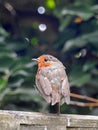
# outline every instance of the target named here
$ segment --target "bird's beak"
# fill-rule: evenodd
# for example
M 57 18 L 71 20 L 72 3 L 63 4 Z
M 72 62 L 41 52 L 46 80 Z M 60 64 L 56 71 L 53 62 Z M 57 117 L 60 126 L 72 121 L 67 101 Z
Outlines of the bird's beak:
M 32 61 L 38 62 L 38 59 L 37 58 L 33 58 Z

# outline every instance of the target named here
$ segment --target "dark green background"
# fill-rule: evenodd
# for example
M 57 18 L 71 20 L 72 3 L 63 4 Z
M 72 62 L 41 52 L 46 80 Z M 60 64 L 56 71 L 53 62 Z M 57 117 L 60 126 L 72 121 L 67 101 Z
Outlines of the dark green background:
M 48 112 L 50 111 L 50 107 L 36 91 L 35 86 L 34 80 L 37 67 L 31 60 L 33 57 L 37 57 L 43 54 L 50 54 L 55 56 L 61 60 L 64 64 L 68 75 L 71 89 L 71 92 L 96 98 L 98 98 L 98 1 L 96 0 L 34 0 L 0 0 L 0 109 L 20 110 L 27 111 L 35 111 Z M 98 108 L 88 107 L 81 107 L 69 105 L 64 104 L 61 108 L 62 113 L 90 114 L 98 114 Z M 45 14 L 39 14 L 37 10 L 42 5 L 45 9 Z M 45 24 L 48 28 L 42 32 L 39 28 L 39 24 Z M 85 102 L 84 100 L 81 101 Z

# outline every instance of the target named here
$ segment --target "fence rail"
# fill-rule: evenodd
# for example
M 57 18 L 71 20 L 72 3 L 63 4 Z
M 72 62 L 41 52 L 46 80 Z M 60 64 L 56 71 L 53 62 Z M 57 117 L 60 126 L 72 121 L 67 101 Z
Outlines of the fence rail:
M 0 110 L 0 130 L 98 130 L 98 116 L 93 116 L 77 115 L 68 115 L 62 114 L 59 116 L 51 114 L 46 114 L 31 112 L 12 111 L 6 111 Z

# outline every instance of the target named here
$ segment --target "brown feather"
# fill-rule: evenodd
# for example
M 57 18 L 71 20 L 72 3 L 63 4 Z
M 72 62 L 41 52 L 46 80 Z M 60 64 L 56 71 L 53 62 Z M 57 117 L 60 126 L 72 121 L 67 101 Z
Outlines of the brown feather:
M 36 78 L 36 85 L 39 91 L 43 97 L 48 103 L 51 102 L 51 105 L 54 105 L 62 100 L 68 104 L 69 104 L 70 100 L 70 95 L 69 84 L 67 76 L 65 70 L 65 68 L 61 62 L 56 58 L 52 56 L 48 55 L 44 55 L 44 59 L 43 57 L 41 57 L 42 62 L 40 61 L 40 57 L 37 59 L 39 59 L 38 63 L 40 64 L 39 67 L 41 66 L 41 69 L 38 69 L 37 75 Z M 45 56 L 46 57 L 48 61 L 45 62 L 44 60 Z M 45 63 L 45 66 L 42 67 L 42 65 L 44 65 Z

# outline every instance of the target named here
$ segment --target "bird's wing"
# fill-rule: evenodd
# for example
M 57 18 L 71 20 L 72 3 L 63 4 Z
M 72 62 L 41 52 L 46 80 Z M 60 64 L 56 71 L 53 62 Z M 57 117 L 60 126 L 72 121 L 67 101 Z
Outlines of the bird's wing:
M 42 89 L 46 95 L 50 95 L 52 91 L 52 88 L 50 83 L 47 77 L 45 77 L 42 75 L 39 76 L 39 81 Z
M 45 100 L 49 103 L 51 102 L 51 98 L 50 95 L 52 92 L 52 88 L 50 83 L 47 77 L 45 77 L 39 73 L 39 75 L 37 75 L 36 80 L 36 84 L 37 88 Z
M 66 76 L 63 81 L 62 84 L 62 88 L 61 90 L 63 97 L 64 95 L 65 101 L 68 105 L 70 102 L 70 89 L 68 80 L 67 75 Z

